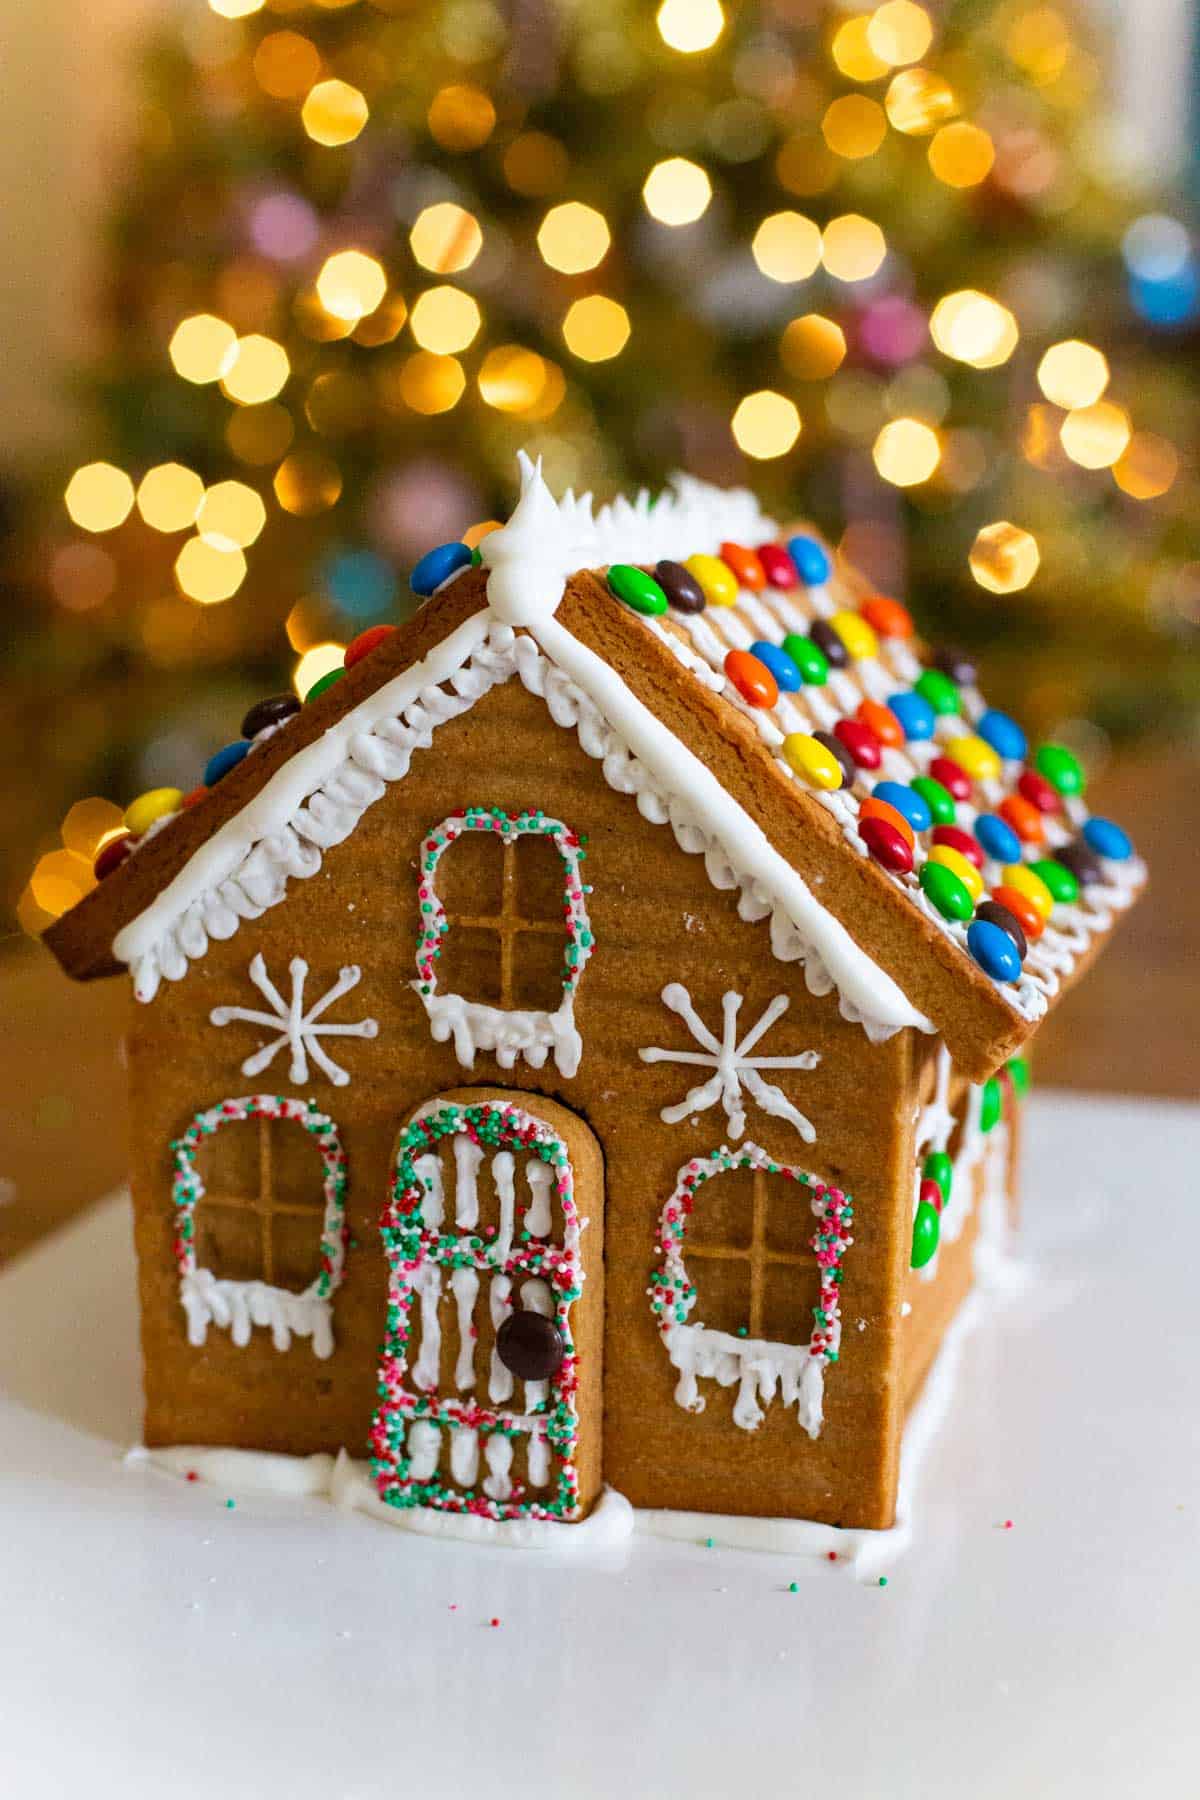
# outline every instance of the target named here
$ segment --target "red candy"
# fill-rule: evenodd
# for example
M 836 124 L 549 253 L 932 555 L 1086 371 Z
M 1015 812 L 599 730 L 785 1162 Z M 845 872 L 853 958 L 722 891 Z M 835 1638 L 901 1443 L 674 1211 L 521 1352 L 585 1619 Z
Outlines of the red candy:
M 856 711 L 855 718 L 872 731 L 882 744 L 895 748 L 903 747 L 906 740 L 904 730 L 896 716 L 890 708 L 873 699 L 863 699 Z
M 741 587 L 753 591 L 761 590 L 766 584 L 767 579 L 760 561 L 754 552 L 746 547 L 729 541 L 720 544 L 719 553 L 721 558 L 736 576 Z
M 943 845 L 960 853 L 977 868 L 982 871 L 984 858 L 982 849 L 974 836 L 959 827 L 951 825 L 936 826 L 932 833 L 932 843 Z
M 210 789 L 206 786 L 201 784 L 183 796 L 180 807 L 185 810 L 192 808 L 205 798 Z
M 1061 802 L 1059 793 L 1045 777 L 1033 770 L 1026 769 L 1019 778 L 1018 787 L 1019 794 L 1042 813 L 1051 814 L 1058 810 Z
M 357 635 L 346 648 L 344 655 L 344 666 L 348 669 L 367 656 L 394 633 L 396 626 L 389 624 L 381 624 L 370 628 Z
M 782 591 L 789 591 L 798 585 L 798 576 L 794 562 L 784 547 L 778 544 L 758 545 L 757 554 L 767 582 L 772 588 Z
M 769 668 L 750 652 L 733 648 L 727 653 L 724 663 L 725 674 L 748 704 L 758 708 L 772 708 L 778 701 L 778 685 Z
M 963 801 L 969 799 L 971 791 L 970 778 L 958 763 L 949 758 L 940 756 L 931 760 L 928 773 L 942 784 L 956 801 Z
M 943 1208 L 944 1198 L 940 1185 L 936 1180 L 927 1177 L 921 1180 L 919 1190 L 919 1200 L 932 1206 L 936 1212 L 940 1214 Z
M 859 821 L 859 832 L 871 855 L 885 868 L 894 873 L 909 873 L 913 866 L 913 852 L 899 831 L 882 818 L 868 817 Z
M 999 813 L 1023 842 L 1033 844 L 1040 843 L 1044 837 L 1044 828 L 1039 808 L 1016 793 L 1005 798 L 998 808 Z
M 877 818 L 886 822 L 904 838 L 910 849 L 915 847 L 914 833 L 908 820 L 893 806 L 872 796 L 862 801 L 860 808 L 860 819 Z
M 856 719 L 841 719 L 833 727 L 834 734 L 850 753 L 856 763 L 861 767 L 873 770 L 880 767 L 882 758 L 879 740 L 869 726 Z
M 94 861 L 93 870 L 96 880 L 100 882 L 131 854 L 132 839 L 130 834 L 124 833 L 111 839 L 102 846 Z
M 912 636 L 914 631 L 913 621 L 907 609 L 899 602 L 886 596 L 876 595 L 866 601 L 860 608 L 861 614 L 880 636 L 906 639 Z

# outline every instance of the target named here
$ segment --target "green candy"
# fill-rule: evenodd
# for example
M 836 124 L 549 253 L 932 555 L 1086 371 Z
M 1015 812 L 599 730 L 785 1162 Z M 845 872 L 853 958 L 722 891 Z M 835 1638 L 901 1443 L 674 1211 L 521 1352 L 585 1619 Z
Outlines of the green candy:
M 317 680 L 305 693 L 304 700 L 306 704 L 312 701 L 343 678 L 347 671 L 343 666 L 332 670 Z
M 917 1209 L 913 1226 L 911 1266 L 918 1269 L 925 1266 L 937 1251 L 940 1238 L 940 1222 L 938 1213 L 931 1203 L 922 1200 Z
M 913 789 L 923 797 L 930 809 L 933 821 L 935 825 L 954 824 L 956 815 L 955 804 L 952 796 L 942 783 L 930 776 L 924 775 L 914 778 L 910 784 Z
M 923 1167 L 923 1177 L 936 1181 L 941 1190 L 944 1203 L 949 1203 L 953 1177 L 953 1163 L 948 1153 L 944 1151 L 933 1151 L 926 1156 Z
M 932 707 L 938 716 L 950 716 L 960 714 L 961 702 L 957 684 L 941 671 L 934 669 L 926 669 L 915 684 L 915 689 Z
M 829 663 L 823 651 L 808 637 L 792 633 L 784 637 L 782 648 L 797 665 L 806 684 L 819 686 L 825 684 L 829 677 Z
M 1069 868 L 1054 859 L 1042 859 L 1030 864 L 1031 868 L 1043 881 L 1056 902 L 1073 903 L 1078 897 L 1079 890 L 1077 878 Z
M 611 592 L 633 610 L 643 615 L 654 616 L 665 613 L 668 609 L 667 596 L 657 580 L 646 572 L 632 565 L 616 564 L 609 568 L 607 580 Z
M 1029 1065 L 1027 1059 L 1018 1055 L 1010 1059 L 1006 1066 L 1016 1095 L 1022 1099 L 1028 1092 L 1031 1082 Z
M 959 876 L 946 866 L 927 860 L 921 868 L 919 879 L 921 887 L 941 916 L 949 920 L 967 921 L 973 916 L 974 904 L 968 889 Z
M 1000 1083 L 996 1077 L 991 1077 L 983 1084 L 980 1118 L 980 1128 L 983 1133 L 989 1133 L 999 1121 L 1002 1113 L 1003 1097 Z
M 1063 796 L 1077 796 L 1083 793 L 1085 785 L 1084 774 L 1075 756 L 1065 747 L 1046 743 L 1037 750 L 1035 758 L 1035 768 Z

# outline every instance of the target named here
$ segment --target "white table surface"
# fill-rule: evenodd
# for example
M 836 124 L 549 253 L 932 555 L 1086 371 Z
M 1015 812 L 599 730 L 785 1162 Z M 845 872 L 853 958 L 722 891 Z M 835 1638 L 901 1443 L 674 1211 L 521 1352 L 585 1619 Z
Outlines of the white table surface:
M 314 1501 L 240 1496 L 121 1464 L 139 1429 L 133 1260 L 125 1206 L 109 1202 L 0 1276 L 0 1793 L 8 1800 L 211 1799 L 380 1800 L 411 1796 L 749 1796 L 880 1796 L 900 1800 L 1194 1796 L 1200 1789 L 1200 1588 L 1197 1286 L 1200 1279 L 1200 1109 L 1039 1095 L 1030 1109 L 1024 1251 L 1039 1273 L 1032 1288 L 994 1309 L 966 1342 L 953 1410 L 920 1475 L 915 1542 L 880 1589 L 816 1561 L 636 1538 L 625 1549 L 579 1558 L 427 1541 Z

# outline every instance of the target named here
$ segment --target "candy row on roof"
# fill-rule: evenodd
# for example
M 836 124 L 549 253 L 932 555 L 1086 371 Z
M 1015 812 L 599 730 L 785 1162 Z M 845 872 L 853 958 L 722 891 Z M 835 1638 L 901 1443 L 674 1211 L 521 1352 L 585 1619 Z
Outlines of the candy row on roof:
M 776 732 L 778 754 L 788 770 L 819 797 L 841 796 L 853 806 L 853 835 L 866 854 L 896 879 L 916 885 L 938 920 L 965 933 L 965 946 L 980 967 L 999 984 L 1017 982 L 1029 952 L 1055 913 L 1107 879 L 1107 866 L 1131 859 L 1131 841 L 1112 821 L 1082 814 L 1083 771 L 1068 748 L 1045 743 L 1029 762 L 1025 735 L 1011 717 L 993 708 L 980 709 L 968 730 L 966 700 L 974 696 L 975 668 L 966 655 L 943 648 L 930 656 L 910 684 L 859 703 L 818 730 Z M 754 547 L 723 542 L 719 555 L 700 553 L 649 568 L 615 562 L 607 570 L 607 586 L 618 600 L 651 623 L 672 619 L 694 631 L 702 614 L 736 609 L 749 596 L 824 592 L 834 572 L 829 552 L 817 538 L 804 533 Z M 892 598 L 875 594 L 807 621 L 807 628 L 725 649 L 720 663 L 727 691 L 750 715 L 770 713 L 787 695 L 810 701 L 840 673 L 876 661 L 884 649 L 908 646 L 915 629 L 907 608 Z M 148 832 L 195 804 L 252 750 L 302 709 L 294 694 L 279 694 L 258 702 L 243 718 L 241 736 L 210 757 L 202 784 L 188 793 L 164 787 L 139 796 L 125 812 L 126 835 L 106 842 L 95 862 L 98 879 L 111 872 Z M 412 571 L 411 588 L 424 600 L 480 560 L 479 550 L 454 541 L 429 551 Z M 318 697 L 392 634 L 394 625 L 377 625 L 358 635 L 345 650 L 343 666 L 324 675 L 307 690 L 304 705 Z M 896 780 L 883 769 L 889 751 L 912 754 L 915 746 L 929 748 L 920 773 Z M 978 789 L 993 793 L 1006 770 L 1013 776 L 1012 790 L 977 810 Z M 1053 831 L 1053 854 L 1043 854 Z

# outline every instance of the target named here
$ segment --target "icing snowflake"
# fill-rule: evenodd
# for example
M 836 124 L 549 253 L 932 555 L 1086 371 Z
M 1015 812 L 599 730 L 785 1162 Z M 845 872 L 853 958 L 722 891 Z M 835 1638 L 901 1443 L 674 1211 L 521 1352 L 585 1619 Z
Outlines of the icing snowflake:
M 746 1118 L 742 1088 L 770 1115 L 790 1121 L 806 1143 L 815 1140 L 815 1128 L 775 1085 L 762 1079 L 761 1069 L 812 1069 L 820 1062 L 819 1054 L 810 1050 L 787 1056 L 753 1056 L 749 1054 L 789 1006 L 788 997 L 780 995 L 773 999 L 754 1026 L 738 1041 L 736 1020 L 744 998 L 731 990 L 723 995 L 723 1033 L 720 1042 L 697 1015 L 687 988 L 674 982 L 662 990 L 663 1003 L 682 1018 L 702 1050 L 696 1051 L 643 1048 L 638 1052 L 644 1062 L 671 1062 L 714 1070 L 710 1079 L 690 1090 L 682 1102 L 663 1108 L 660 1115 L 666 1123 L 675 1123 L 720 1101 L 726 1113 L 732 1138 L 740 1138 L 745 1130 Z
M 240 1067 L 245 1076 L 256 1076 L 269 1066 L 280 1049 L 287 1045 L 292 1055 L 288 1078 L 297 1085 L 308 1081 L 308 1056 L 335 1086 L 348 1086 L 350 1075 L 327 1055 L 318 1041 L 322 1035 L 374 1039 L 379 1031 L 377 1022 L 370 1018 L 351 1024 L 317 1023 L 324 1011 L 358 984 L 362 971 L 356 964 L 341 968 L 337 981 L 306 1013 L 303 1008 L 304 983 L 309 969 L 305 960 L 296 956 L 289 965 L 292 984 L 291 1003 L 285 1001 L 268 975 L 263 955 L 256 954 L 249 967 L 249 977 L 275 1011 L 267 1013 L 232 1005 L 214 1008 L 210 1015 L 211 1024 L 220 1027 L 236 1021 L 277 1028 L 280 1034 L 246 1059 Z

